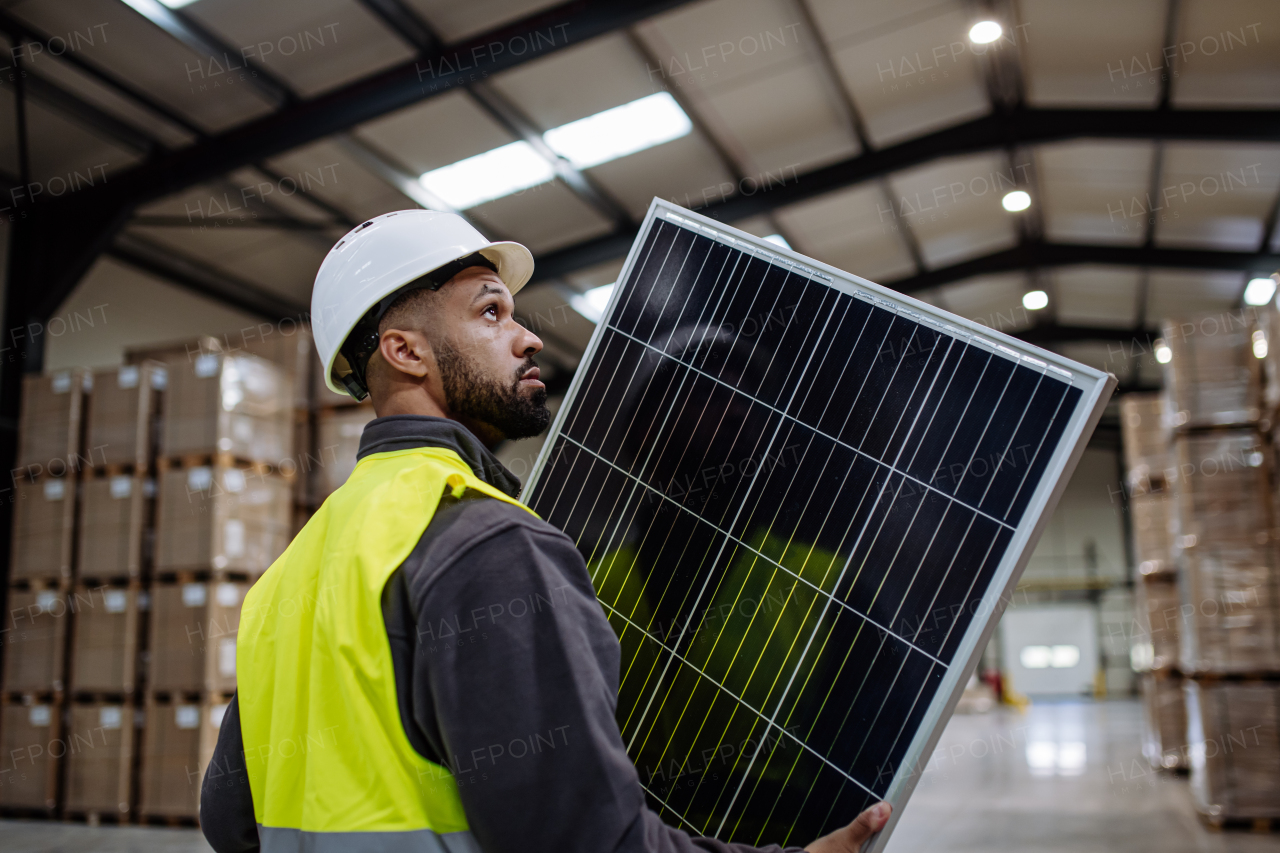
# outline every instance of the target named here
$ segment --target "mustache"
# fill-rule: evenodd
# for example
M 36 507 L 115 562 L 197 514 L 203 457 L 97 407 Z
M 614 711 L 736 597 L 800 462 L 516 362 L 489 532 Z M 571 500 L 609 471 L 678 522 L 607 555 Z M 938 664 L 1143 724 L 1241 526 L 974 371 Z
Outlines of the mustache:
M 531 355 L 516 369 L 514 382 L 517 386 L 526 372 L 539 366 Z

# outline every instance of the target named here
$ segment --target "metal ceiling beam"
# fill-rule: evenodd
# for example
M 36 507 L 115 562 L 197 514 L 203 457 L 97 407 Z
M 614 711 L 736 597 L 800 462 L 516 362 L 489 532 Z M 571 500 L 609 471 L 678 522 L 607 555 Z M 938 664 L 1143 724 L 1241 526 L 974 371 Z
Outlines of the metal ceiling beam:
M 496 74 L 683 4 L 687 0 L 573 0 L 493 30 L 471 36 L 425 57 L 401 64 L 207 138 L 152 163 L 117 175 L 103 193 L 84 192 L 106 203 L 137 205 L 168 195 L 250 163 L 276 155 L 463 86 L 479 73 Z
M 798 176 L 796 180 L 770 186 L 763 184 L 751 196 L 739 195 L 696 208 L 699 212 L 730 223 L 943 158 L 1004 148 L 1011 144 L 1026 146 L 1079 138 L 1157 140 L 1274 142 L 1280 135 L 1280 110 L 1116 110 L 1023 108 L 1004 114 L 989 115 L 881 149 L 869 151 Z M 634 230 L 623 230 L 540 256 L 535 278 L 560 277 L 581 268 L 624 256 L 635 236 Z
M 482 80 L 467 86 L 466 90 L 472 100 L 511 134 L 529 144 L 555 171 L 557 175 L 575 195 L 619 228 L 633 223 L 627 211 L 599 185 L 548 146 L 543 139 L 543 130 L 515 104 L 494 87 Z M 430 25 L 401 0 L 357 0 L 361 5 L 380 19 L 403 41 L 424 57 L 441 48 L 443 41 Z
M 309 308 L 272 293 L 255 284 L 213 269 L 206 262 L 185 257 L 168 247 L 163 247 L 132 234 L 123 234 L 104 252 L 107 256 L 145 272 L 172 282 L 199 295 L 216 300 L 239 310 L 274 322 L 286 318 L 300 319 L 308 316 Z
M 975 276 L 1015 271 L 1035 266 L 1052 267 L 1086 264 L 1203 270 L 1268 271 L 1280 268 L 1280 254 L 1138 246 L 1126 246 L 1030 242 L 1024 244 L 905 278 L 883 282 L 887 286 L 904 293 L 917 292 Z
M 1151 342 L 1161 334 L 1158 329 L 1142 327 L 1123 328 L 1088 326 L 1080 326 L 1069 324 L 1049 323 L 1014 332 L 1008 332 L 1011 336 L 1038 346 L 1049 346 L 1055 344 L 1093 341 L 1125 344 Z

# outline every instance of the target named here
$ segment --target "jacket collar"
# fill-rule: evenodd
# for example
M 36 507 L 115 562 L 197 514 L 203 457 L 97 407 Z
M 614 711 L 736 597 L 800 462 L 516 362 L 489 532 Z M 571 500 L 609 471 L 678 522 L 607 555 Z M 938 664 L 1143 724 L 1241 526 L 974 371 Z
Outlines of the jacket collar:
M 396 415 L 375 419 L 367 424 L 361 436 L 357 460 L 372 454 L 424 447 L 436 447 L 454 451 L 472 470 L 477 477 L 513 498 L 518 497 L 521 487 L 519 479 L 502 465 L 492 453 L 468 430 L 456 421 L 438 417 L 414 415 Z

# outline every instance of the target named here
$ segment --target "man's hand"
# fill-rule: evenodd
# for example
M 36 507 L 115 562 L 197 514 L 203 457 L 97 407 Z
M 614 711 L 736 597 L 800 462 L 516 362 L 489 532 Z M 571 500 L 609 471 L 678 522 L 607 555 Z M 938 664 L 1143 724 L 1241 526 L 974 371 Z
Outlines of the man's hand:
M 809 853 L 857 853 L 864 842 L 884 827 L 891 813 L 891 806 L 884 801 L 865 810 L 852 822 L 846 826 L 813 842 L 804 848 Z

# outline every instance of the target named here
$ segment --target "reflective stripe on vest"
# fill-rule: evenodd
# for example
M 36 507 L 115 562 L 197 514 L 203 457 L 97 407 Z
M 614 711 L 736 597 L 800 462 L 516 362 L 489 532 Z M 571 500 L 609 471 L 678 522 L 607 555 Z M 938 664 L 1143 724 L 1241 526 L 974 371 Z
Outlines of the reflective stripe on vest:
M 261 853 L 482 853 L 470 830 L 440 834 L 428 830 L 393 832 L 307 832 L 297 829 L 258 826 Z
M 238 700 L 248 775 L 264 853 L 304 851 L 436 852 L 471 853 L 476 850 L 452 774 L 413 751 L 401 724 L 392 658 L 381 607 L 382 588 L 420 539 L 445 493 L 460 495 L 467 488 L 516 505 L 522 505 L 477 478 L 455 452 L 438 448 L 418 448 L 372 455 L 359 462 L 347 482 L 326 500 L 282 555 L 250 590 L 243 605 L 237 643 Z

